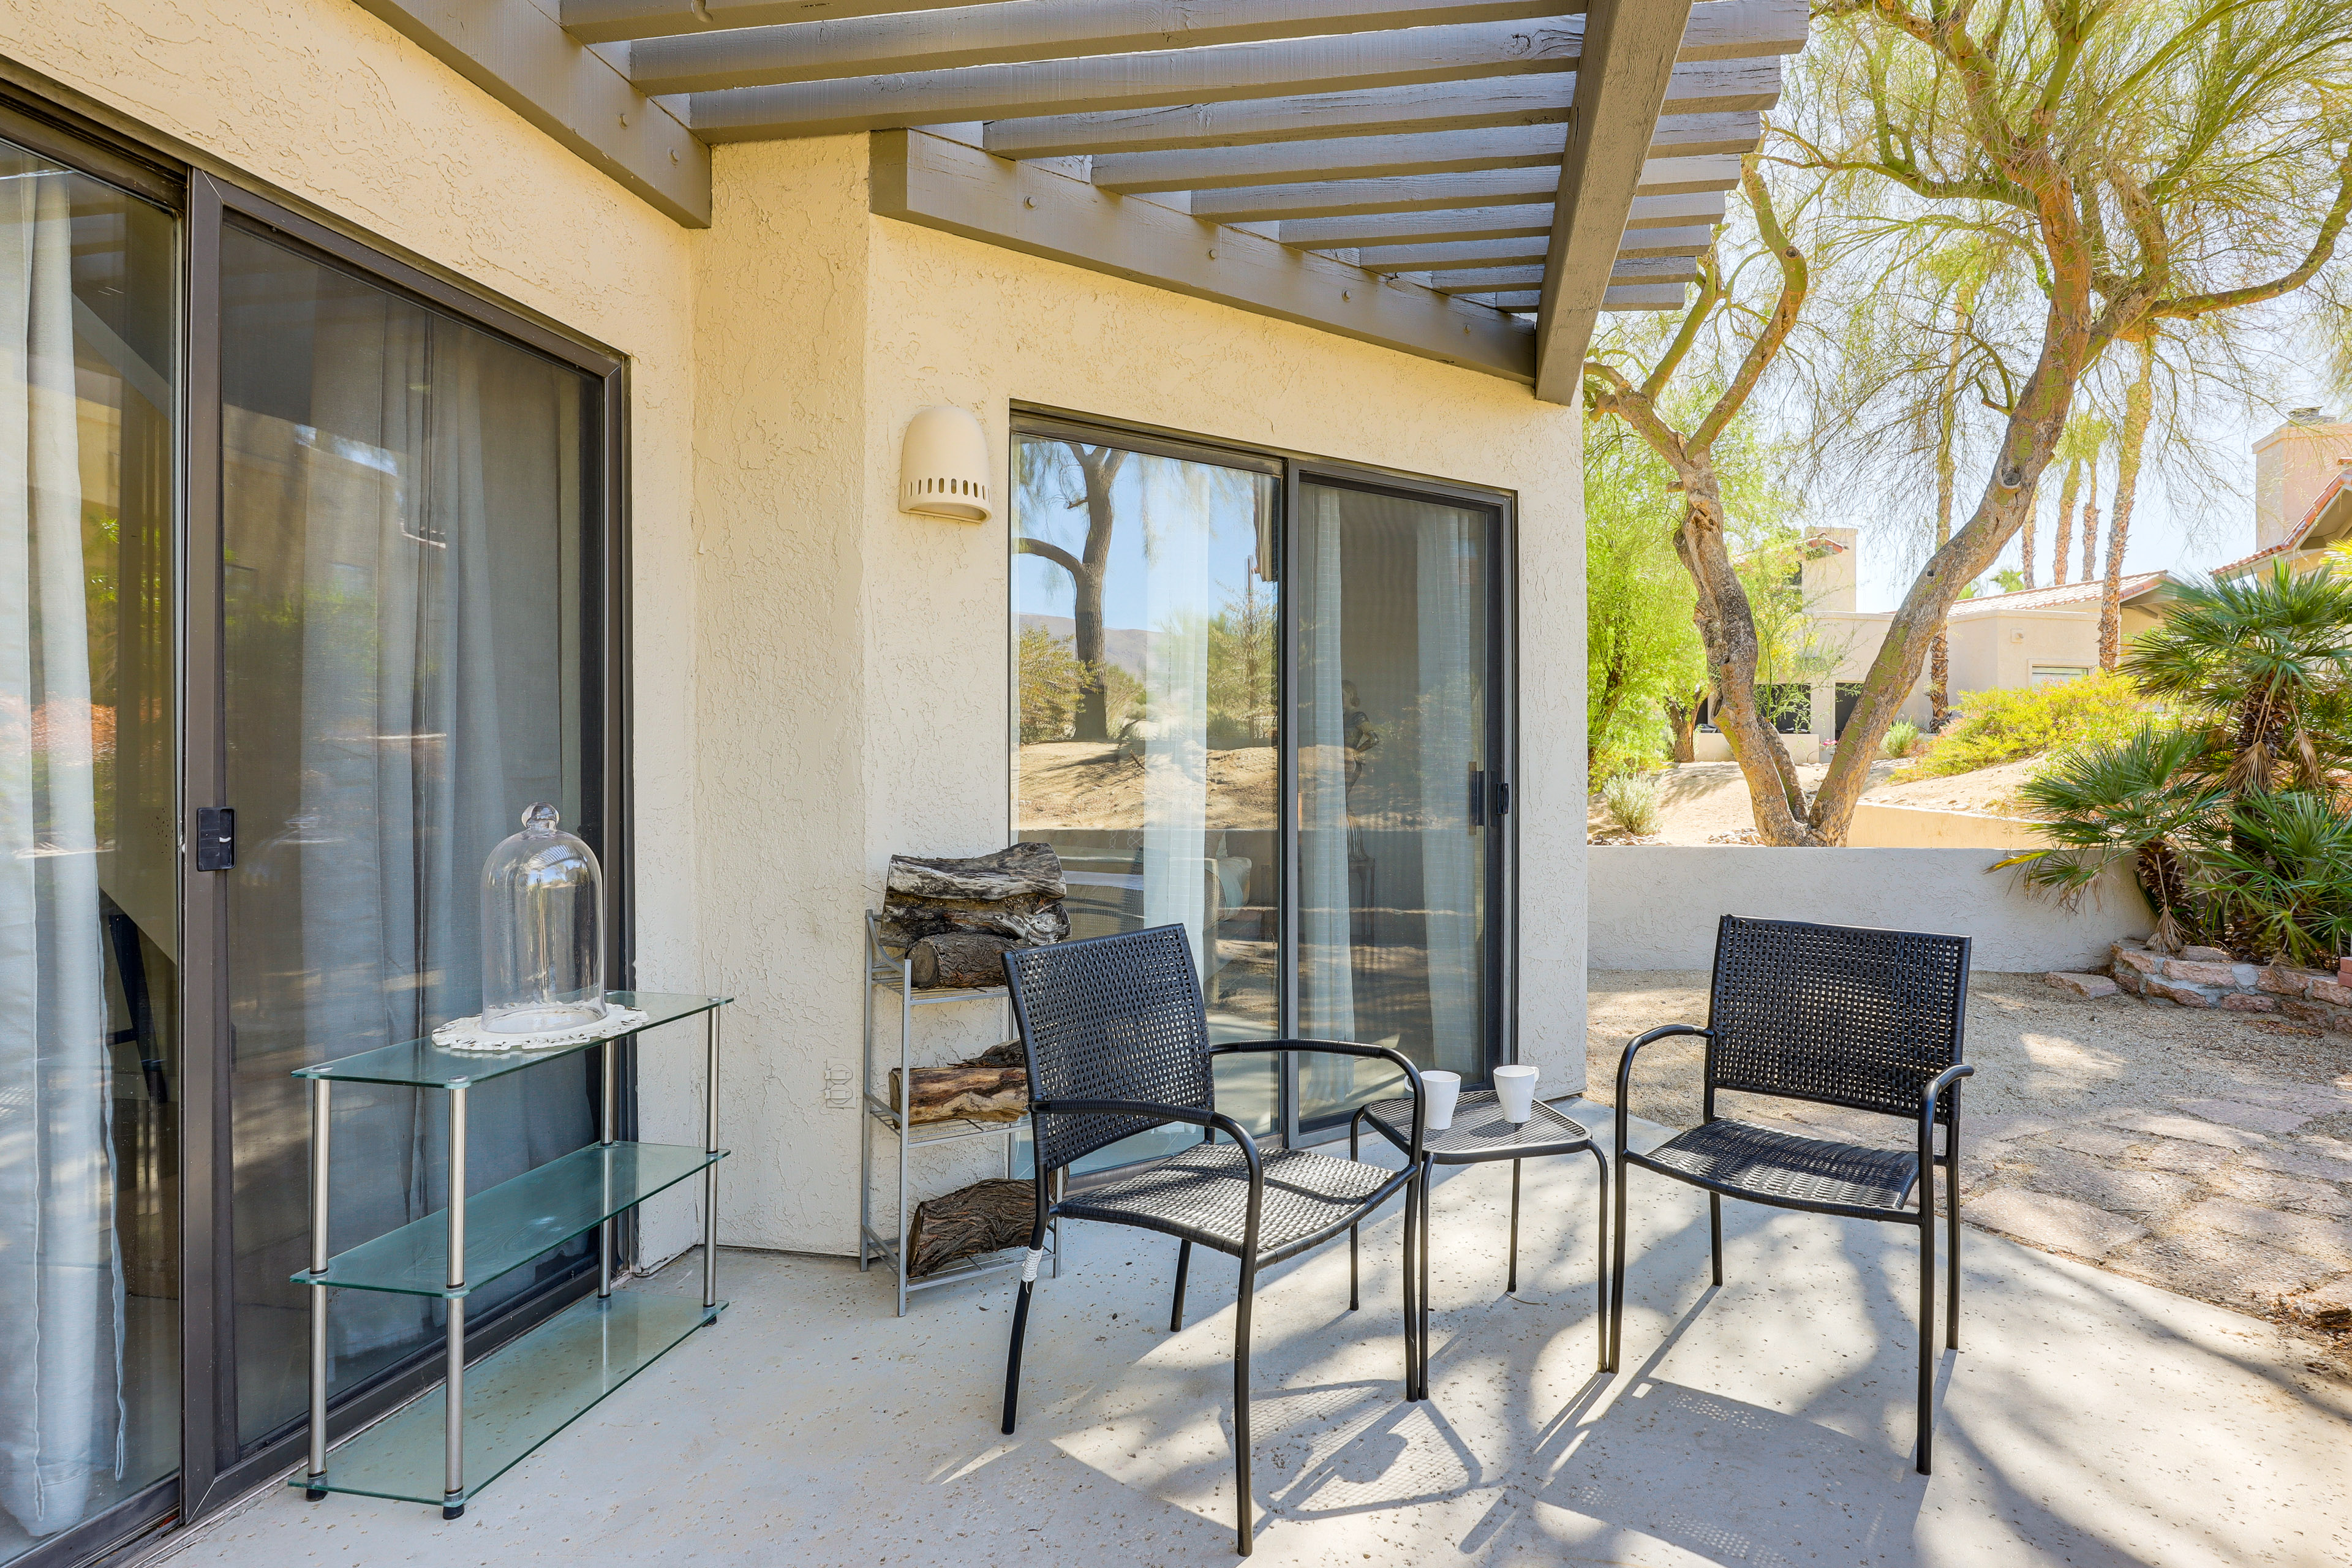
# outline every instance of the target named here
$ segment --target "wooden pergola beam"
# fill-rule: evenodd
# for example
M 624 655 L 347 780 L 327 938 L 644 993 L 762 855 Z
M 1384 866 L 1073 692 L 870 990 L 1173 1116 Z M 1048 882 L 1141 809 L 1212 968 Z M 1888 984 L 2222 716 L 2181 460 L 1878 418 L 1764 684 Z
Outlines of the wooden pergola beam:
M 1224 223 L 1246 223 L 1538 202 L 1557 192 L 1559 175 L 1556 168 L 1533 168 L 1243 188 L 1193 193 L 1190 203 L 1192 214 Z M 1656 195 L 1732 188 L 1738 183 L 1740 159 L 1727 154 L 1701 158 L 1653 160 L 1643 167 L 1637 192 Z
M 1570 14 L 1580 8 L 1549 0 L 1024 0 L 1020 5 L 982 5 L 642 40 L 629 51 L 630 76 L 646 92 L 675 93 L 1175 49 L 1448 25 L 1538 20 Z M 1759 37 L 1757 53 L 1782 52 Z M 1758 24 L 1759 36 L 1777 29 Z
M 1443 273 L 1469 268 L 1542 262 L 1548 252 L 1548 236 L 1380 247 L 1358 252 L 1356 265 L 1384 275 L 1405 272 Z M 1620 259 L 1702 255 L 1715 241 L 1715 230 L 1707 225 L 1684 227 L 1628 229 L 1618 253 Z
M 1690 0 L 1595 0 L 1588 15 L 1588 57 L 1580 76 L 1580 105 L 1560 170 L 1549 257 L 1539 282 L 1538 398 L 1557 404 L 1580 404 L 1584 353 L 1610 287 L 1626 211 L 1642 181 L 1652 130 L 1667 98 L 1675 57 L 1691 6 Z
M 1601 310 L 1609 312 L 1682 310 L 1687 301 L 1686 287 L 1679 284 L 1636 284 L 1612 286 L 1605 291 Z M 1534 312 L 1538 307 L 1540 296 L 1538 290 L 1526 289 L 1472 296 L 1456 296 L 1457 300 L 1486 305 L 1496 310 L 1517 312 Z
M 1282 99 L 1521 76 L 1559 76 L 1575 72 L 1583 51 L 1584 19 L 1570 16 L 1533 21 L 1412 27 L 1391 31 L 898 72 L 692 92 L 688 115 L 698 132 L 711 140 L 768 139 L 961 121 L 1102 113 L 1247 100 Z M 1706 12 L 1721 15 L 1724 29 L 1769 41 L 1786 28 L 1780 16 L 1791 0 L 1707 0 Z M 1759 60 L 1744 58 L 1697 62 L 1718 71 L 1778 61 L 1777 52 Z M 1734 101 L 1706 108 L 1759 108 L 1756 101 Z M 671 91 L 676 77 L 648 90 Z
M 1225 189 L 1259 185 L 1539 166 L 1556 169 L 1564 154 L 1568 129 L 1564 124 L 1347 138 L 1096 156 L 1090 174 L 1097 186 L 1120 194 Z M 1761 138 L 1761 117 L 1751 111 L 1662 117 L 1651 148 L 1652 156 L 1745 153 Z
M 1433 273 L 1431 287 L 1437 292 L 1450 294 L 1475 294 L 1511 289 L 1540 288 L 1546 278 L 1543 265 L 1450 269 Z M 1689 282 L 1697 277 L 1696 258 L 1689 256 L 1640 260 L 1617 260 L 1603 276 L 1615 284 L 1653 284 Z
M 1547 203 L 1445 211 L 1287 220 L 1278 224 L 1276 234 L 1283 243 L 1315 249 L 1351 249 L 1445 241 L 1549 237 L 1554 208 Z M 1719 192 L 1637 197 L 1628 212 L 1627 229 L 1702 223 L 1718 226 L 1725 218 L 1726 203 Z
M 938 8 L 939 0 L 561 0 L 562 27 L 581 43 L 605 44 L 668 36 L 925 11 Z M 1004 0 L 961 0 L 964 5 L 1000 4 Z
M 1358 91 L 1303 93 L 1288 99 L 1200 101 L 1108 112 L 993 119 L 984 128 L 983 143 L 991 153 L 1019 159 L 1248 145 L 1256 143 L 1568 122 L 1574 98 L 1574 73 L 1447 81 Z M 1780 60 L 1770 58 L 1681 64 L 1673 72 L 1664 110 L 1676 115 L 1765 110 L 1776 104 L 1781 89 Z
M 1205 221 L 1146 199 L 1119 197 L 1038 164 L 1003 160 L 960 142 L 910 130 L 874 137 L 869 203 L 874 213 L 1523 383 L 1533 375 L 1532 331 L 1525 323 L 1483 307 L 1457 303 L 1432 289 L 1281 244 L 1271 237 Z

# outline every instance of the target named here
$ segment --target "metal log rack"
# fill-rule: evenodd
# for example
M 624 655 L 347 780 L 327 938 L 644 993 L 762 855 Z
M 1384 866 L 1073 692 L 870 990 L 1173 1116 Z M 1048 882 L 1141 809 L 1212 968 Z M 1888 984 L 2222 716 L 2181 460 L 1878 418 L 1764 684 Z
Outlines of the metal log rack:
M 918 1132 L 908 1115 L 914 1068 L 912 1037 L 915 1007 L 987 1000 L 1006 1004 L 1004 1029 L 1011 1033 L 1009 993 L 1005 987 L 921 989 L 913 985 L 911 956 L 891 953 L 881 941 L 877 914 L 866 911 L 867 945 L 860 1086 L 861 1146 L 859 1268 L 865 1272 L 876 1262 L 888 1261 L 895 1272 L 897 1316 L 906 1316 L 910 1293 L 1017 1270 L 1023 1263 L 1019 1253 L 961 1259 L 921 1278 L 909 1278 L 908 1243 L 914 1208 L 909 1200 L 911 1152 L 916 1149 L 985 1137 L 1003 1139 L 1006 1177 L 1016 1176 L 1021 1132 L 1026 1120 L 989 1123 L 961 1118 L 937 1125 L 946 1130 Z M 899 1104 L 893 1104 L 877 1077 L 877 994 L 896 995 L 899 1022 L 898 1061 Z M 877 1139 L 887 1135 L 895 1141 L 897 1209 L 895 1236 L 878 1230 L 874 1207 Z M 1047 1245 L 1054 1278 L 1061 1275 L 1062 1249 L 1059 1219 L 1050 1225 Z

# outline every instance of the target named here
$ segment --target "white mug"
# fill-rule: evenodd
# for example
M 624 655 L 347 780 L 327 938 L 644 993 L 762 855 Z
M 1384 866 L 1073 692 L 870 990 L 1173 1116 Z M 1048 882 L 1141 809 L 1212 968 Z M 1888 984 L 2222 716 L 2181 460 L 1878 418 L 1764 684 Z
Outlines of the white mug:
M 1532 1118 L 1536 1087 L 1539 1074 L 1536 1067 L 1515 1065 L 1496 1068 L 1493 1076 L 1494 1089 L 1504 1119 L 1515 1127 L 1523 1124 Z
M 1461 1086 L 1460 1075 L 1450 1071 L 1433 1069 L 1422 1071 L 1421 1077 L 1424 1096 L 1426 1130 L 1431 1132 L 1450 1130 Z

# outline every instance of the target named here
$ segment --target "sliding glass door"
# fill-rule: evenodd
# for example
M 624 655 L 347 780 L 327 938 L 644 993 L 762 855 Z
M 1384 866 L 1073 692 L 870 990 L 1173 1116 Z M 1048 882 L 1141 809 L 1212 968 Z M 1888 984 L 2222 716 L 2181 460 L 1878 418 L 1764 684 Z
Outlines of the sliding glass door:
M 593 604 L 599 382 L 272 235 L 230 222 L 220 243 L 223 705 L 227 792 L 239 841 L 226 886 L 233 1189 L 230 1276 L 235 1344 L 234 1431 L 240 1450 L 302 1421 L 310 1289 L 289 1279 L 308 1265 L 307 1101 L 292 1068 L 407 1038 L 479 1008 L 479 870 L 534 802 L 551 802 L 576 826 L 595 782 L 582 616 Z M 339 1093 L 334 1103 L 332 1247 L 339 1250 L 444 1207 L 445 1120 L 415 1090 Z M 587 1057 L 568 1068 L 501 1079 L 476 1095 L 470 1179 L 485 1187 L 594 1140 Z M 346 1292 L 331 1317 L 331 1387 L 354 1389 L 440 1342 L 442 1304 L 424 1298 Z M 584 1240 L 502 1280 L 469 1303 L 476 1315 L 582 1266 Z
M 1482 1080 L 1504 1047 L 1501 1003 L 1506 873 L 1500 502 L 1406 488 L 1278 458 L 1035 419 L 1018 426 L 1014 445 L 1015 837 L 1054 844 L 1066 867 L 1074 937 L 1181 924 L 1193 943 L 1214 1038 L 1321 1037 L 1392 1045 L 1418 1062 Z M 1220 1100 L 1261 1131 L 1311 1137 L 1392 1085 L 1394 1071 L 1301 1054 L 1291 1079 L 1274 1062 L 1221 1063 Z M 1104 1156 L 1134 1159 L 1180 1145 L 1193 1134 L 1166 1129 Z
M 0 1564 L 35 1552 L 79 1557 L 109 1532 L 110 1510 L 148 1517 L 141 1498 L 179 1468 L 180 1421 L 178 1186 L 181 1068 L 173 473 L 178 372 L 178 224 L 166 209 L 15 144 L 0 141 Z
M 1495 628 L 1496 509 L 1309 477 L 1298 485 L 1295 728 L 1298 784 L 1300 1031 L 1302 1037 L 1355 1040 L 1399 1048 L 1417 1064 L 1483 1081 L 1496 1037 L 1494 891 L 1499 884 L 1498 655 Z M 1298 1113 L 1308 1126 L 1325 1125 L 1397 1081 L 1395 1070 L 1355 1058 L 1301 1057 Z

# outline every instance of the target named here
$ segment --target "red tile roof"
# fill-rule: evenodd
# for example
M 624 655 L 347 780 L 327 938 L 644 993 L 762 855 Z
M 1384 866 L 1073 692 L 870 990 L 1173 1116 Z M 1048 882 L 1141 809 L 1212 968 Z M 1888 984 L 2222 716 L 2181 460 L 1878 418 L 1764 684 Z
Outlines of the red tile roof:
M 2352 468 L 2339 468 L 2336 476 L 2319 493 L 2297 524 L 2280 543 L 2256 552 L 2250 555 L 2212 569 L 2211 574 L 2217 578 L 2235 574 L 2258 563 L 2295 550 L 2334 500 L 2346 491 L 2347 479 L 2352 479 Z

